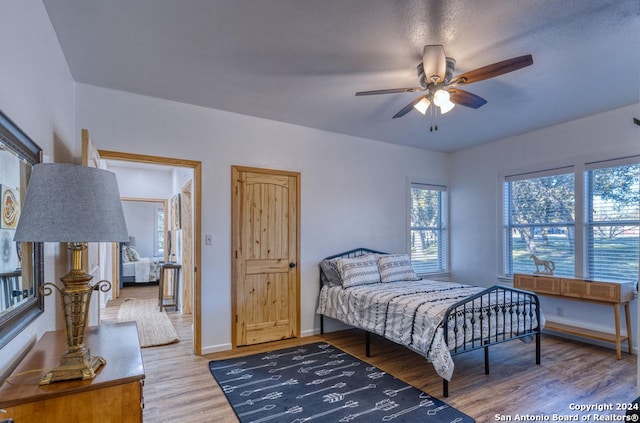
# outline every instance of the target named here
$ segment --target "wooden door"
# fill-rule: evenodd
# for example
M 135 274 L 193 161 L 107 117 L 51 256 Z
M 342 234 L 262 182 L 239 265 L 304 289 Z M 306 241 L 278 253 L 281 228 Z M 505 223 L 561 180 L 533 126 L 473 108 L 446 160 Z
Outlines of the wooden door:
M 299 231 L 300 173 L 232 166 L 232 339 L 234 346 L 249 345 L 299 336 L 299 274 L 298 265 L 299 253 Z
M 183 314 L 192 314 L 193 294 L 194 267 L 193 254 L 193 239 L 192 235 L 193 231 L 192 214 L 192 182 L 191 179 L 181 190 L 182 238 L 182 305 L 181 310 Z

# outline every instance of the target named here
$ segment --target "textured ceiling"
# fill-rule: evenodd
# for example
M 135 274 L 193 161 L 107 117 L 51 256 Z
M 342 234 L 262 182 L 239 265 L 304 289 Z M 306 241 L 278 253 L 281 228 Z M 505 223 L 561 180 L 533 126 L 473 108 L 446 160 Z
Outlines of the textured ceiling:
M 640 94 L 640 9 L 639 0 L 312 0 L 43 0 L 75 80 L 89 84 L 398 144 L 441 151 L 453 151 L 638 102 Z M 399 119 L 390 118 L 418 95 L 412 92 L 355 98 L 356 91 L 417 86 L 416 67 L 425 44 L 443 44 L 446 52 L 458 61 L 454 75 L 512 57 L 532 53 L 534 65 L 490 80 L 469 84 L 465 89 L 486 99 L 488 103 L 476 110 L 459 106 L 437 119 L 438 132 L 429 132 L 430 120 L 414 111 Z

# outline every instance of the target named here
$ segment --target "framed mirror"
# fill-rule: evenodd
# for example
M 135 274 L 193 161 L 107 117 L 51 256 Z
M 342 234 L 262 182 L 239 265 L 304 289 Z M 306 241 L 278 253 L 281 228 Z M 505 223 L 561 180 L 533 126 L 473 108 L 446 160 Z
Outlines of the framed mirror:
M 4 346 L 44 311 L 44 301 L 39 289 L 43 283 L 43 243 L 14 242 L 13 238 L 20 215 L 21 205 L 26 194 L 26 189 L 33 165 L 42 161 L 42 150 L 0 110 L 0 282 L 0 349 Z

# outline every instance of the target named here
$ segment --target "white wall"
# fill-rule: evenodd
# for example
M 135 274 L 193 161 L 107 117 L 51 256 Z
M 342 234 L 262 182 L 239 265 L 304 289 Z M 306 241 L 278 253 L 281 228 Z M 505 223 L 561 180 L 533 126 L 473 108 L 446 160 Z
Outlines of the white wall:
M 502 253 L 500 220 L 501 206 L 501 183 L 500 176 L 516 170 L 540 170 L 567 165 L 573 165 L 640 154 L 640 129 L 631 119 L 640 116 L 640 105 L 637 104 L 502 140 L 452 154 L 451 165 L 451 258 L 453 279 L 459 282 L 490 286 L 501 282 L 498 260 Z M 613 310 L 609 307 L 593 305 L 577 302 L 559 302 L 542 298 L 544 313 L 558 321 L 603 330 L 613 331 Z M 563 316 L 554 316 L 560 303 L 563 308 Z M 632 307 L 635 322 L 636 305 L 635 301 Z
M 173 172 L 169 170 L 163 170 L 147 169 L 141 170 L 128 167 L 121 167 L 112 165 L 106 168 L 115 173 L 121 198 L 122 197 L 145 199 L 169 199 L 175 191 L 172 189 L 173 185 Z M 89 131 L 93 140 L 93 130 Z
M 405 251 L 406 199 L 406 176 L 448 178 L 448 155 L 398 146 L 205 108 L 78 84 L 77 89 L 77 128 L 88 128 L 98 148 L 203 161 L 202 232 L 213 235 L 213 246 L 202 245 L 202 343 L 204 352 L 229 348 L 231 340 L 230 301 L 230 246 L 231 238 L 230 169 L 233 164 L 301 172 L 301 328 L 304 335 L 310 334 L 320 325 L 315 313 L 319 283 L 317 263 L 324 257 L 359 245 L 389 251 Z
M 141 257 L 148 258 L 154 257 L 156 230 L 155 222 L 156 210 L 163 207 L 162 203 L 141 201 L 122 201 L 124 215 L 129 235 L 135 237 L 135 245 L 132 247 L 139 253 Z
M 5 0 L 0 3 L 0 50 L 2 54 L 2 66 L 0 72 L 0 108 L 27 134 L 40 146 L 51 161 L 67 162 L 80 155 L 80 144 L 76 142 L 74 119 L 74 83 L 43 4 L 41 0 Z M 6 370 L 19 353 L 32 341 L 46 331 L 65 328 L 60 312 L 56 313 L 59 301 L 56 296 L 48 296 L 45 302 L 45 313 L 0 351 L 0 373 Z M 48 243 L 45 247 L 45 281 L 54 281 L 68 270 L 65 263 L 57 263 L 59 245 Z

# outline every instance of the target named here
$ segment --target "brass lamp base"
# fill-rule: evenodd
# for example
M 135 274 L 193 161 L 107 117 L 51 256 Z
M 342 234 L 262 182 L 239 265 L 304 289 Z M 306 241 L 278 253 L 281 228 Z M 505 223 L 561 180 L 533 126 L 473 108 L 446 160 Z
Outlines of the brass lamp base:
M 59 293 L 65 318 L 67 341 L 67 349 L 60 359 L 59 365 L 47 373 L 41 380 L 39 384 L 44 385 L 57 381 L 80 379 L 86 380 L 95 378 L 96 372 L 101 366 L 106 365 L 106 360 L 98 356 L 91 356 L 89 349 L 84 346 L 84 337 L 85 329 L 88 323 L 88 314 L 92 291 L 99 290 L 106 293 L 112 285 L 107 281 L 101 281 L 94 285 L 89 284 L 93 278 L 81 269 L 82 261 L 82 251 L 87 248 L 85 243 L 68 243 L 68 247 L 73 253 L 73 265 L 71 270 L 59 279 L 65 287 L 61 288 L 49 282 L 42 286 L 43 295 L 50 295 L 55 288 Z
M 77 379 L 81 379 L 85 380 L 94 378 L 99 367 L 106 364 L 106 360 L 99 356 L 90 356 L 90 351 L 84 347 L 76 351 L 68 351 L 60 357 L 60 364 L 56 367 L 48 372 L 41 380 L 38 384 L 43 385 L 58 381 Z

